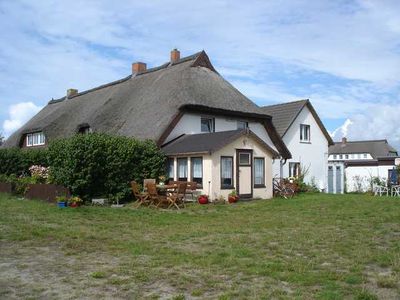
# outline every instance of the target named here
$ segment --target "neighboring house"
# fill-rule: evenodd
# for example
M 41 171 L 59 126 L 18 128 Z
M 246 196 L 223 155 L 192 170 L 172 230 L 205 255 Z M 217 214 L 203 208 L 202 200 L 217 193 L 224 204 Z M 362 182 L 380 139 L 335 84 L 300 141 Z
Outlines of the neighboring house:
M 170 61 L 156 68 L 147 69 L 146 64 L 140 62 L 132 64 L 132 76 L 82 92 L 70 88 L 66 96 L 57 100 L 53 100 L 21 128 L 7 139 L 4 147 L 45 147 L 49 141 L 79 133 L 101 132 L 138 138 L 154 140 L 169 157 L 168 166 L 170 179 L 197 181 L 203 193 L 208 194 L 214 199 L 221 195 L 226 198 L 232 189 L 236 189 L 243 198 L 248 197 L 272 198 L 272 161 L 278 158 L 289 159 L 291 154 L 276 131 L 271 118 L 218 74 L 204 51 L 181 59 L 180 54 L 176 49 L 171 52 Z
M 327 187 L 327 169 L 328 149 L 329 145 L 334 145 L 330 136 L 309 100 L 301 100 L 297 101 L 262 107 L 263 112 L 272 116 L 273 124 L 292 155 L 292 159 L 287 159 L 275 160 L 273 166 L 274 174 L 283 178 L 299 176 L 301 172 L 306 172 L 305 181 L 309 183 L 314 183 L 321 190 L 326 191 Z
M 398 153 L 386 140 L 348 141 L 344 137 L 341 142 L 337 142 L 329 148 L 328 173 L 328 192 L 335 193 L 354 192 L 364 192 L 371 188 L 371 182 L 372 178 L 377 177 L 385 181 L 391 178 L 391 174 L 393 171 Z

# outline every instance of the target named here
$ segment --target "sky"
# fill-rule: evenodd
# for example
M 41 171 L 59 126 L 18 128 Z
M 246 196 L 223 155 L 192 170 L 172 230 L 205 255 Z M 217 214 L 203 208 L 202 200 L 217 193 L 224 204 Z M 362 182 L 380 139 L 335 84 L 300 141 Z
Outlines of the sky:
M 380 139 L 387 138 L 392 145 L 400 149 L 400 17 L 400 2 L 396 0 L 332 1 L 327 0 L 247 1 L 172 1 L 90 1 L 0 0 L 0 132 L 7 137 L 27 121 L 53 98 L 65 96 L 67 88 L 76 88 L 81 91 L 122 78 L 130 74 L 132 61 L 144 61 L 150 67 L 157 66 L 169 60 L 169 52 L 178 47 L 183 57 L 204 49 L 219 73 L 249 98 L 260 106 L 309 98 L 335 141 L 345 135 L 349 140 Z

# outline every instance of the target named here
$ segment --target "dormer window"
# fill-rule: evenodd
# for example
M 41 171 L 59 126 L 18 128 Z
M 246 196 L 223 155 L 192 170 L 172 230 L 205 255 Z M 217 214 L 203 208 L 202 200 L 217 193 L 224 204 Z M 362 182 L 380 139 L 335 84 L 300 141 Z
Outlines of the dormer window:
M 201 120 L 201 132 L 208 133 L 215 132 L 215 119 L 213 118 L 208 118 L 202 117 Z
M 26 135 L 26 143 L 27 147 L 29 147 L 45 145 L 45 136 L 43 132 L 37 132 L 35 133 L 30 133 Z
M 79 133 L 83 134 L 87 134 L 92 133 L 92 129 L 89 127 L 83 127 L 79 129 Z
M 248 122 L 244 121 L 237 121 L 237 129 L 247 129 L 248 127 Z
M 82 124 L 78 126 L 77 132 L 80 134 L 87 134 L 92 133 L 92 128 L 86 123 L 84 124 Z

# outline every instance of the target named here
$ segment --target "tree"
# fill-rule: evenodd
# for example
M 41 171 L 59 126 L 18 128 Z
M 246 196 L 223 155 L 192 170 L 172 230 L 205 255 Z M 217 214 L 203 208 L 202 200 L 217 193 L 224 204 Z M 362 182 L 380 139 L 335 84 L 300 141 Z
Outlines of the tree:
M 4 137 L 2 133 L 0 133 L 0 145 L 1 147 L 4 142 Z

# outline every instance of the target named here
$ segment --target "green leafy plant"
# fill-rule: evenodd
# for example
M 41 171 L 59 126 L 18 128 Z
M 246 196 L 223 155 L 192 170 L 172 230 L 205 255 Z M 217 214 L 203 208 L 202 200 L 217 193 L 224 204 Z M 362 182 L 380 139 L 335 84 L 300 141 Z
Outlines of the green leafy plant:
M 56 202 L 67 202 L 69 200 L 67 196 L 58 196 L 55 198 Z
M 139 141 L 132 138 L 93 133 L 89 135 L 76 135 L 70 138 L 57 140 L 50 143 L 48 151 L 49 164 L 51 169 L 51 175 L 54 181 L 69 188 L 73 194 L 87 200 L 102 195 L 108 195 L 116 201 L 125 200 L 132 197 L 129 183 L 133 180 L 138 182 L 142 182 L 144 178 L 157 178 L 162 175 L 165 175 L 165 157 L 154 142 L 150 141 Z
M 46 149 L 27 149 L 11 148 L 9 149 L 0 149 L 0 174 L 11 175 L 13 174 L 17 176 L 30 174 L 29 169 L 32 165 L 48 166 L 48 153 Z

